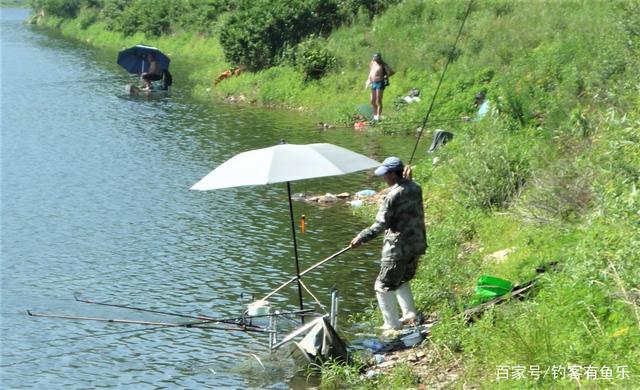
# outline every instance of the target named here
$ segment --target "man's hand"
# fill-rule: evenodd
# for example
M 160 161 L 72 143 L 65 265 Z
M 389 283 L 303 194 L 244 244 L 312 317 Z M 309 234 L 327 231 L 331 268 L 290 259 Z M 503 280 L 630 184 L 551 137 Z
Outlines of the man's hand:
M 360 246 L 361 242 L 357 237 L 355 237 L 351 240 L 350 245 L 351 248 L 356 248 L 356 247 Z
M 412 180 L 412 166 L 408 165 L 404 167 L 403 174 L 403 178 L 407 180 Z

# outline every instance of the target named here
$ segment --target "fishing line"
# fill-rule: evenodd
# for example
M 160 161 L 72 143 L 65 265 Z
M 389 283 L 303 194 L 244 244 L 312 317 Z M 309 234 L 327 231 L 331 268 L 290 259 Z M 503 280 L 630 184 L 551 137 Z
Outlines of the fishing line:
M 451 62 L 459 41 L 462 31 L 471 9 L 474 0 L 470 0 L 463 19 L 454 44 L 449 54 L 447 61 L 443 70 L 430 104 L 427 112 L 422 122 L 422 129 L 424 130 L 419 133 L 409 161 L 409 166 L 413 159 L 419 143 L 422 134 L 426 128 L 427 121 L 432 111 L 434 104 L 436 98 L 440 88 L 449 65 Z

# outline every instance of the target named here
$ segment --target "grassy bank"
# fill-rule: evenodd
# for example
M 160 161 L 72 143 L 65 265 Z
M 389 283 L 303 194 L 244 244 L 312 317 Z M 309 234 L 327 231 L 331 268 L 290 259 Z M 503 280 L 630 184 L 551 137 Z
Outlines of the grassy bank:
M 452 142 L 428 156 L 424 142 L 417 156 L 416 179 L 424 188 L 430 246 L 413 284 L 418 306 L 426 312 L 437 312 L 440 320 L 423 348 L 433 354 L 431 376 L 415 378 L 411 367 L 401 367 L 396 374 L 362 381 L 353 368 L 326 369 L 324 387 L 403 388 L 419 382 L 434 384 L 448 380 L 451 387 L 511 388 L 640 387 L 640 76 L 640 3 L 636 1 L 545 1 L 521 2 L 490 0 L 474 3 L 438 96 L 425 137 L 437 126 L 456 134 Z M 194 94 L 208 100 L 241 95 L 253 103 L 307 110 L 311 120 L 348 124 L 360 105 L 368 102 L 368 92 L 363 89 L 371 53 L 378 50 L 397 72 L 385 94 L 385 120 L 377 128 L 389 132 L 413 131 L 425 114 L 462 21 L 467 2 L 406 0 L 371 20 L 364 17 L 334 30 L 323 43 L 336 58 L 336 67 L 319 80 L 307 80 L 296 66 L 284 64 L 257 72 L 246 72 L 213 86 L 213 79 L 229 66 L 215 34 L 209 37 L 189 32 L 149 39 L 140 33 L 129 37 L 106 31 L 101 21 L 87 25 L 79 18 L 68 20 L 46 17 L 43 22 L 61 29 L 65 34 L 102 47 L 119 48 L 142 42 L 163 48 L 177 64 L 185 60 L 195 65 L 193 74 L 176 76 L 191 80 Z M 477 276 L 488 273 L 520 284 L 533 278 L 539 265 L 554 262 L 559 265 L 542 276 L 528 299 L 500 305 L 469 326 L 457 315 L 471 299 Z M 473 97 L 480 90 L 485 90 L 494 109 L 481 121 L 461 122 L 462 115 L 474 116 Z M 422 91 L 422 102 L 394 107 L 393 101 L 413 87 Z M 440 378 L 443 372 L 456 374 L 453 378 Z

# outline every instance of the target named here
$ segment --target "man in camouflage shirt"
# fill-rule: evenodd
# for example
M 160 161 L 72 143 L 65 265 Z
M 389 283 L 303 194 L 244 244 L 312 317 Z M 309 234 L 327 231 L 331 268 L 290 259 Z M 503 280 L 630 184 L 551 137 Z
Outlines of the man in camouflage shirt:
M 355 247 L 369 241 L 384 231 L 380 272 L 375 283 L 375 289 L 377 298 L 384 320 L 383 330 L 391 330 L 400 329 L 404 322 L 409 322 L 416 319 L 416 311 L 409 281 L 414 278 L 420 256 L 425 253 L 427 247 L 422 194 L 421 187 L 413 181 L 403 177 L 404 165 L 398 157 L 388 157 L 375 171 L 376 176 L 382 176 L 390 188 L 377 213 L 375 221 L 371 226 L 363 230 L 351 241 L 350 246 Z M 398 319 L 398 311 L 394 298 L 396 298 L 402 310 L 402 318 Z

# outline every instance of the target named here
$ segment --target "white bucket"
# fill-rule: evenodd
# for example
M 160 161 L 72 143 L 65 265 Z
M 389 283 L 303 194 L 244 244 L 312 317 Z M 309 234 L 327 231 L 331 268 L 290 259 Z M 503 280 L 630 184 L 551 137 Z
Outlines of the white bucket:
M 269 302 L 263 300 L 259 300 L 249 304 L 247 310 L 247 314 L 250 316 L 259 316 L 268 315 L 270 312 L 271 307 Z

